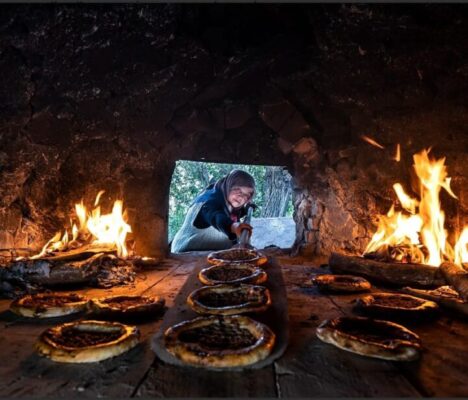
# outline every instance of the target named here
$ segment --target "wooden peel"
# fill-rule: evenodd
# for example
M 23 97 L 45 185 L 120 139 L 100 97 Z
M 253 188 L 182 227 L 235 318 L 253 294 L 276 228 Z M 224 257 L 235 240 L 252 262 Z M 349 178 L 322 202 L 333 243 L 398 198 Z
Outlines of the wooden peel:
M 233 248 L 255 249 L 254 248 L 250 243 L 250 237 L 249 232 L 247 229 L 243 229 L 239 238 L 239 243 L 233 246 Z M 247 214 L 243 222 L 249 224 L 250 224 L 253 211 L 253 210 L 257 208 L 256 204 L 251 203 L 247 205 Z

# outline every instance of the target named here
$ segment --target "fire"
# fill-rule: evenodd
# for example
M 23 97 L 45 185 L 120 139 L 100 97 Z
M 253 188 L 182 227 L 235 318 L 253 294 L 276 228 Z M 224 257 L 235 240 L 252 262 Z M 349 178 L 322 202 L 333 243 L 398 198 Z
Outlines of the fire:
M 453 248 L 447 240 L 448 234 L 444 227 L 445 215 L 441 208 L 439 194 L 442 187 L 452 197 L 457 198 L 450 188 L 450 183 L 445 164 L 445 158 L 434 160 L 429 159 L 429 149 L 413 155 L 415 173 L 419 180 L 419 200 L 413 198 L 406 193 L 400 183 L 396 183 L 393 187 L 402 207 L 408 213 L 396 212 L 393 205 L 387 215 L 380 217 L 378 227 L 366 249 L 365 254 L 374 253 L 388 256 L 396 261 L 422 263 L 434 266 L 438 266 L 446 260 L 460 264 L 468 262 L 468 227 L 465 228 Z
M 75 204 L 75 212 L 78 219 L 78 226 L 71 219 L 71 239 L 67 230 L 62 234 L 59 232 L 50 240 L 45 244 L 40 253 L 30 258 L 36 259 L 43 257 L 56 251 L 63 251 L 73 249 L 88 244 L 105 245 L 116 249 L 119 256 L 125 259 L 128 255 L 128 251 L 126 245 L 126 235 L 132 231 L 130 226 L 127 222 L 127 214 L 123 207 L 123 200 L 115 200 L 111 213 L 107 214 L 101 214 L 101 208 L 99 205 L 100 198 L 105 191 L 100 191 L 96 197 L 93 210 L 88 212 L 82 200 L 79 204 Z
M 456 245 L 455 246 L 455 263 L 458 264 L 467 263 L 468 261 L 468 227 L 465 227 Z

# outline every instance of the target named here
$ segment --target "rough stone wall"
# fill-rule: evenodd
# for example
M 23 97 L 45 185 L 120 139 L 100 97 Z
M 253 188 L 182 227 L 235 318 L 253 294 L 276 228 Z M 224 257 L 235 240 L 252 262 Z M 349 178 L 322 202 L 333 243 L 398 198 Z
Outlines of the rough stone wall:
M 361 253 L 375 229 L 377 215 L 386 213 L 396 198 L 392 188 L 392 183 L 401 182 L 407 190 L 418 191 L 411 176 L 413 154 L 425 148 L 433 147 L 431 154 L 437 158 L 445 157 L 453 191 L 458 197 L 458 201 L 442 192 L 441 201 L 447 217 L 446 226 L 449 232 L 459 232 L 468 222 L 468 200 L 467 183 L 468 177 L 467 86 L 468 58 L 461 39 L 467 32 L 467 7 L 423 6 L 396 7 L 384 5 L 379 7 L 357 6 L 341 7 L 337 13 L 330 13 L 328 23 L 319 23 L 316 27 L 318 46 L 322 50 L 320 68 L 310 70 L 299 82 L 288 81 L 288 92 L 294 93 L 296 106 L 319 127 L 315 136 L 321 149 L 321 157 L 308 174 L 296 173 L 297 183 L 296 197 L 297 245 L 306 253 L 338 251 L 353 253 Z M 371 136 L 384 146 L 383 151 L 360 140 L 361 135 Z M 393 160 L 397 143 L 401 143 L 402 155 L 401 163 Z
M 466 5 L 193 5 L 166 4 L 132 5 L 46 5 L 0 5 L 0 69 L 3 83 L 0 94 L 0 248 L 40 247 L 54 232 L 65 226 L 74 203 L 82 198 L 90 205 L 99 190 L 106 189 L 107 200 L 124 197 L 140 254 L 163 255 L 167 250 L 168 188 L 176 159 L 185 159 L 256 164 L 286 165 L 294 177 L 295 218 L 297 226 L 296 249 L 306 253 L 337 251 L 361 252 L 373 232 L 376 215 L 387 211 L 394 198 L 391 187 L 397 180 L 410 187 L 411 154 L 431 145 L 436 156 L 446 156 L 454 192 L 460 197 L 458 202 L 445 195 L 442 200 L 447 213 L 449 229 L 456 229 L 465 223 L 468 212 L 467 180 L 468 56 L 465 46 L 468 18 Z M 381 151 L 359 139 L 368 134 L 386 147 Z M 392 160 L 397 142 L 402 145 L 402 162 Z

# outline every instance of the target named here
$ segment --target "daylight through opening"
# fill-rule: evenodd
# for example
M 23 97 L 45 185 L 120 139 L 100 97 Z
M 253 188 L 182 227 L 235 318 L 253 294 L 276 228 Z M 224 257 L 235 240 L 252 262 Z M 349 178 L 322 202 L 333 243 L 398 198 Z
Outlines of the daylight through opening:
M 177 232 L 182 229 L 190 208 L 195 198 L 204 192 L 206 188 L 212 185 L 235 169 L 245 171 L 255 179 L 255 195 L 251 200 L 257 207 L 252 214 L 251 225 L 253 229 L 250 244 L 254 247 L 260 249 L 275 246 L 281 248 L 291 248 L 295 239 L 295 224 L 293 218 L 293 211 L 291 181 L 292 177 L 284 166 L 253 165 L 218 163 L 196 161 L 178 160 L 176 164 L 172 177 L 169 196 L 168 241 L 171 245 Z M 208 250 L 205 247 L 198 250 Z

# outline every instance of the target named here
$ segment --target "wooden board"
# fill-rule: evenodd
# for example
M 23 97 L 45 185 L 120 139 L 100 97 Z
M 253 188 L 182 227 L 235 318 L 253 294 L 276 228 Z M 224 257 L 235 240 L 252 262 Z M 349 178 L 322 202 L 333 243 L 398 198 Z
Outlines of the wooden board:
M 157 360 L 153 367 L 136 393 L 137 397 L 141 396 L 145 398 L 161 397 L 168 398 L 205 398 L 209 397 L 222 398 L 278 398 L 277 383 L 275 379 L 275 370 L 273 365 L 260 369 L 252 369 L 240 371 L 215 371 L 198 368 L 182 367 L 169 364 Z
M 448 397 L 468 397 L 468 375 L 462 364 L 468 356 L 468 325 L 463 317 L 459 318 L 454 313 L 443 313 L 437 320 L 423 321 L 416 319 L 402 324 L 420 336 L 423 347 L 420 360 L 411 362 L 382 362 L 393 365 L 392 371 L 397 371 L 399 376 L 412 385 L 414 389 L 423 396 Z M 366 293 L 352 295 L 331 295 L 327 296 L 344 315 L 353 316 L 358 315 L 353 310 L 356 298 L 363 297 Z M 373 285 L 371 292 L 391 292 L 400 293 L 398 289 Z M 312 288 L 308 289 L 314 292 L 318 289 Z M 357 355 L 351 356 L 366 359 Z M 382 361 L 375 360 L 379 365 Z
M 0 364 L 0 397 L 26 396 L 43 397 L 55 396 L 62 398 L 74 396 L 98 397 L 102 396 L 123 397 L 130 397 L 143 379 L 154 361 L 154 355 L 149 346 L 149 339 L 157 329 L 162 320 L 149 321 L 138 325 L 141 333 L 140 345 L 120 356 L 97 363 L 77 364 L 57 363 L 36 355 L 33 348 L 34 342 L 42 331 L 63 321 L 63 318 L 40 320 L 18 317 L 8 310 L 9 300 L 2 300 L 0 303 L 5 311 L 0 314 L 0 358 L 9 362 Z M 179 260 L 168 260 L 155 270 L 147 271 L 139 276 L 133 285 L 119 286 L 110 289 L 86 288 L 78 292 L 88 297 L 102 297 L 116 294 L 149 294 L 163 296 L 171 307 L 174 292 L 178 291 L 189 272 L 189 269 L 177 279 L 172 277 L 185 267 Z M 79 318 L 85 318 L 82 314 Z
M 70 365 L 55 363 L 34 354 L 33 344 L 40 332 L 56 323 L 45 321 L 38 323 L 17 317 L 8 311 L 9 300 L 0 300 L 0 359 L 4 360 L 0 365 L 0 397 L 45 397 L 66 398 L 89 397 L 255 397 L 259 398 L 300 397 L 468 397 L 468 371 L 464 365 L 467 358 L 468 322 L 447 314 L 429 324 L 415 325 L 410 328 L 421 336 L 424 348 L 421 361 L 414 363 L 396 363 L 368 358 L 340 350 L 317 339 L 315 329 L 323 319 L 352 314 L 353 301 L 359 295 L 325 295 L 309 285 L 311 274 L 330 273 L 329 269 L 318 267 L 327 259 L 310 259 L 277 254 L 287 291 L 290 339 L 285 354 L 271 365 L 261 369 L 240 371 L 215 371 L 177 366 L 165 363 L 158 359 L 150 348 L 151 339 L 161 326 L 162 319 L 138 325 L 142 333 L 141 344 L 136 348 L 118 357 L 94 364 Z M 194 268 L 206 265 L 206 252 L 198 254 L 171 256 L 153 271 L 146 271 L 138 277 L 134 285 L 109 289 L 88 288 L 80 292 L 92 297 L 128 293 L 161 295 L 165 297 L 167 305 L 171 307 L 179 291 Z
M 267 273 L 268 277 L 267 282 L 261 284 L 269 289 L 272 301 L 272 305 L 263 313 L 248 314 L 253 319 L 263 323 L 272 329 L 276 336 L 276 342 L 271 354 L 265 359 L 253 364 L 241 367 L 233 368 L 228 369 L 233 370 L 256 369 L 265 367 L 281 356 L 284 352 L 287 346 L 289 334 L 288 329 L 289 324 L 288 317 L 287 296 L 280 266 L 277 262 L 272 261 L 262 266 Z M 198 279 L 198 273 L 205 265 L 199 265 L 192 272 L 177 297 L 172 308 L 166 313 L 159 332 L 154 336 L 152 344 L 153 349 L 160 359 L 168 363 L 184 367 L 186 364 L 174 356 L 165 349 L 163 342 L 164 333 L 166 329 L 178 323 L 198 317 L 199 315 L 188 306 L 186 301 L 188 296 L 195 290 L 204 286 Z M 194 368 L 213 369 L 213 368 L 193 366 Z
M 241 371 L 216 371 L 187 367 L 182 367 L 166 363 L 156 358 L 154 364 L 136 390 L 135 396 L 152 397 L 171 397 L 176 398 L 199 397 L 247 397 L 274 398 L 278 397 L 276 380 L 273 366 L 257 369 Z M 184 260 L 184 273 L 188 268 L 190 272 L 195 268 L 199 269 L 207 266 L 206 259 L 207 252 L 199 252 L 197 264 L 192 261 L 192 256 L 178 256 Z
M 281 397 L 305 397 L 309 396 L 320 397 L 420 397 L 419 393 L 404 376 L 400 374 L 398 367 L 389 362 L 364 357 L 344 351 L 322 342 L 316 337 L 315 330 L 324 319 L 339 317 L 345 314 L 341 308 L 335 304 L 332 296 L 322 294 L 314 287 L 310 287 L 310 277 L 318 272 L 329 274 L 329 270 L 320 269 L 315 266 L 287 265 L 287 260 L 282 260 L 284 274 L 288 287 L 288 298 L 290 322 L 291 339 L 289 348 L 285 355 L 275 363 L 278 385 Z M 355 296 L 346 296 L 348 303 Z

